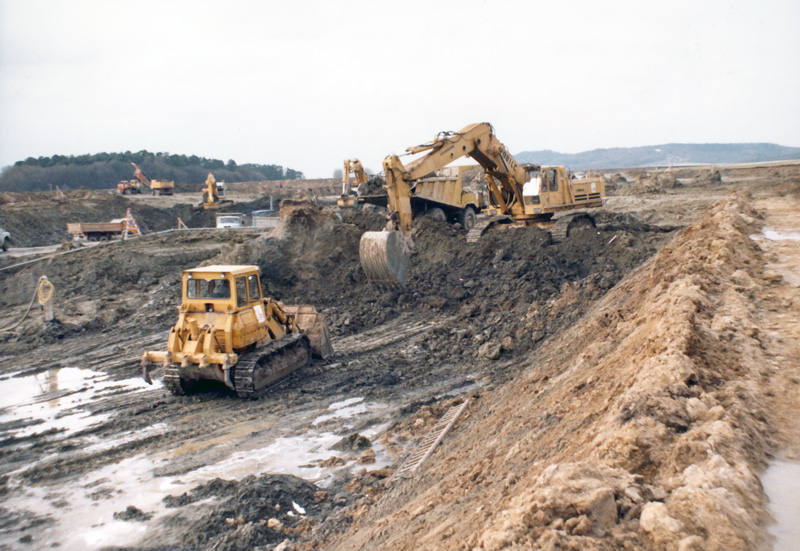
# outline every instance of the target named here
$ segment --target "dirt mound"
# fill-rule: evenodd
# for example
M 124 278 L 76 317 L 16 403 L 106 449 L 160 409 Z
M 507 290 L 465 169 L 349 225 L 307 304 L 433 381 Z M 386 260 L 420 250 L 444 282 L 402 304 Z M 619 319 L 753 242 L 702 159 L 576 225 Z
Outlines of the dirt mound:
M 720 172 L 717 168 L 712 166 L 707 170 L 700 172 L 695 178 L 693 182 L 696 185 L 702 185 L 718 183 L 722 182 L 722 177 Z
M 622 196 L 663 193 L 667 190 L 673 189 L 681 186 L 676 177 L 672 171 L 665 171 L 661 172 L 641 172 L 637 174 L 634 182 L 629 182 L 623 178 L 614 181 L 607 185 L 607 192 Z
M 665 549 L 753 549 L 761 542 L 764 501 L 756 474 L 771 449 L 763 383 L 767 369 L 750 299 L 763 286 L 760 249 L 747 237 L 758 227 L 758 216 L 745 199 L 732 197 L 720 203 L 606 295 L 584 319 L 538 349 L 525 373 L 473 405 L 453 440 L 420 479 L 396 487 L 334 547 L 338 549 L 366 549 L 384 546 L 401 549 L 510 549 L 533 548 L 590 549 Z M 570 293 L 564 292 L 551 305 L 559 317 L 558 302 L 570 302 Z
M 320 489 L 312 483 L 290 475 L 247 476 L 239 482 L 216 479 L 195 488 L 189 493 L 178 496 L 168 496 L 163 500 L 170 507 L 182 507 L 179 511 L 167 521 L 171 531 L 180 537 L 179 546 L 183 549 L 213 549 L 221 551 L 249 549 L 293 539 L 308 529 L 311 519 L 326 515 L 334 505 Z M 214 497 L 210 504 L 199 504 L 194 511 L 187 511 L 184 506 Z

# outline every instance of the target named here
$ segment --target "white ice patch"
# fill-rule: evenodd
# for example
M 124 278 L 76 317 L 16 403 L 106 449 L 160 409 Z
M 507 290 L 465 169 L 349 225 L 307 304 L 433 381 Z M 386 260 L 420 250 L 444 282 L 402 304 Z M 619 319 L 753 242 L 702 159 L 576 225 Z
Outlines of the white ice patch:
M 294 510 L 298 512 L 299 514 L 304 515 L 306 514 L 306 510 L 294 501 L 292 501 L 292 503 Z
M 771 229 L 764 229 L 762 234 L 754 235 L 750 237 L 757 240 L 760 239 L 766 239 L 774 241 L 783 241 L 787 240 L 796 241 L 800 241 L 800 233 L 796 232 L 781 232 Z

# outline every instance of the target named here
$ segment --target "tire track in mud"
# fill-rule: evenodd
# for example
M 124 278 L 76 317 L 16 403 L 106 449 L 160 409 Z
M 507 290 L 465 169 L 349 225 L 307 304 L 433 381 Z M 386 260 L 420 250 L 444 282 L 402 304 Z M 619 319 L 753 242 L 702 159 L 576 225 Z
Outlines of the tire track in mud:
M 103 388 L 85 402 L 81 401 L 67 411 L 80 410 L 97 419 L 97 423 L 76 432 L 55 431 L 32 437 L 17 437 L 13 434 L 22 427 L 0 425 L 0 437 L 4 445 L 0 458 L 0 469 L 27 483 L 41 484 L 76 477 L 109 464 L 144 453 L 173 453 L 177 450 L 195 448 L 179 453 L 180 465 L 162 470 L 163 474 L 178 474 L 219 460 L 229 454 L 234 442 L 246 442 L 251 435 L 245 428 L 255 424 L 256 432 L 263 429 L 263 419 L 294 418 L 295 424 L 310 423 L 320 408 L 347 395 L 348 388 L 364 394 L 371 383 L 364 377 L 365 365 L 383 365 L 381 358 L 405 348 L 412 348 L 421 335 L 447 322 L 447 318 L 422 321 L 418 316 L 406 315 L 366 332 L 334 340 L 338 353 L 332 362 L 317 362 L 277 384 L 271 393 L 259 400 L 242 400 L 223 388 L 214 387 L 186 397 L 174 397 L 160 385 L 153 388 L 131 387 L 127 379 L 139 376 L 139 367 L 124 350 L 158 349 L 164 345 L 164 332 L 127 337 L 109 336 L 71 341 L 59 349 L 60 357 L 68 358 L 60 367 L 74 366 L 112 375 Z M 38 400 L 44 402 L 66 398 L 65 392 L 47 394 Z M 36 357 L 38 366 L 22 370 L 22 375 L 40 370 L 45 362 Z M 226 442 L 225 449 L 214 450 L 214 439 Z M 49 355 L 46 349 L 32 356 Z M 68 394 L 86 393 L 83 388 Z M 158 432 L 152 433 L 151 427 L 158 427 Z

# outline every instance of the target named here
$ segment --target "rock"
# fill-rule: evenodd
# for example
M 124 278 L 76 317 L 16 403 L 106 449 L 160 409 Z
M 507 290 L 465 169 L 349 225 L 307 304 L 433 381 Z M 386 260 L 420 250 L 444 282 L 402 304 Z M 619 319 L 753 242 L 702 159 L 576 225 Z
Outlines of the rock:
M 750 275 L 746 271 L 739 269 L 731 274 L 731 279 L 733 283 L 745 289 L 750 289 L 754 287 L 754 283 Z
M 633 486 L 629 486 L 624 490 L 624 494 L 634 503 L 638 503 L 642 501 L 642 497 L 640 492 L 637 488 Z
M 354 433 L 342 439 L 332 446 L 331 449 L 339 451 L 361 451 L 371 447 L 371 443 L 369 439 L 357 433 Z
M 153 515 L 142 511 L 136 507 L 131 505 L 123 512 L 116 512 L 112 515 L 115 520 L 144 522 L 151 519 Z
M 292 548 L 290 540 L 286 539 L 284 539 L 281 543 L 276 546 L 273 551 L 291 551 Z
M 479 347 L 477 356 L 492 360 L 499 358 L 501 351 L 501 346 L 490 342 L 486 342 Z
M 272 530 L 278 532 L 284 531 L 283 530 L 283 525 L 281 521 L 275 518 L 270 518 L 267 522 L 267 527 Z
M 725 414 L 724 406 L 718 405 L 709 409 L 705 418 L 710 421 L 715 421 L 723 418 Z
M 705 551 L 706 549 L 705 541 L 701 537 L 696 535 L 692 535 L 685 538 L 679 541 L 678 546 L 678 551 Z
M 327 459 L 322 461 L 320 464 L 321 467 L 334 467 L 344 465 L 348 461 L 343 458 L 336 456 L 332 456 Z
M 586 515 L 579 515 L 581 516 L 571 518 L 566 521 L 564 527 L 567 532 L 572 535 L 588 535 L 592 530 L 592 523 Z
M 611 529 L 617 522 L 618 518 L 617 511 L 617 507 L 613 490 L 606 488 L 602 488 L 594 491 L 585 502 L 578 504 L 578 509 L 589 517 L 594 528 L 598 530 L 606 531 Z
M 664 531 L 677 533 L 681 530 L 683 526 L 681 522 L 669 515 L 667 507 L 664 503 L 656 502 L 650 502 L 644 506 L 639 519 L 640 525 L 643 530 L 652 533 Z
M 357 461 L 358 464 L 372 464 L 376 462 L 374 451 L 371 449 L 369 449 L 364 452 L 360 456 Z
M 704 419 L 708 411 L 707 407 L 699 398 L 693 397 L 688 400 L 686 404 L 686 408 L 688 416 L 692 421 L 696 421 Z
M 509 335 L 502 339 L 501 344 L 500 346 L 502 350 L 507 351 L 512 351 L 514 348 L 514 338 Z

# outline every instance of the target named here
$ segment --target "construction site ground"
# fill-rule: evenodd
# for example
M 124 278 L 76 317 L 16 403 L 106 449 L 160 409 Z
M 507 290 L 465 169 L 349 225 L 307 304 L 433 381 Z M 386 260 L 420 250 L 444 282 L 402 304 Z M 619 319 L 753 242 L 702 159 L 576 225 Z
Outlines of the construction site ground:
M 360 234 L 384 226 L 379 210 L 327 208 L 337 191 L 333 181 L 285 182 L 275 195 L 317 197 L 318 203 L 297 200 L 284 203 L 277 229 L 211 230 L 213 217 L 192 207 L 198 194 L 127 198 L 105 192 L 5 194 L 0 202 L 0 219 L 24 253 L 0 256 L 0 327 L 14 326 L 28 309 L 38 278 L 45 274 L 55 286 L 55 322 L 44 323 L 38 305 L 17 328 L 0 336 L 0 549 L 404 549 L 641 549 L 666 550 L 779 549 L 799 520 L 797 511 L 777 509 L 800 452 L 800 166 L 701 169 L 612 174 L 608 204 L 592 213 L 598 227 L 581 229 L 557 244 L 539 227 L 492 226 L 477 243 L 466 243 L 463 229 L 426 218 L 417 219 L 407 288 L 379 290 L 366 282 L 357 257 Z M 294 373 L 259 400 L 241 400 L 223 386 L 209 383 L 187 397 L 172 397 L 158 381 L 151 387 L 140 378 L 139 360 L 145 350 L 163 350 L 180 302 L 180 270 L 204 264 L 255 264 L 261 267 L 265 293 L 287 304 L 312 304 L 326 315 L 337 354 Z M 64 224 L 121 218 L 129 207 L 146 233 L 140 238 L 80 247 L 66 241 Z M 392 474 L 452 405 L 470 400 L 450 432 L 411 478 L 392 478 Z M 236 190 L 235 213 L 264 208 L 266 183 Z M 175 227 L 178 215 L 194 230 L 158 233 Z

